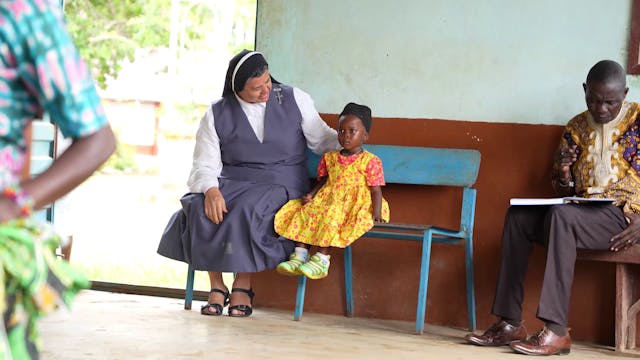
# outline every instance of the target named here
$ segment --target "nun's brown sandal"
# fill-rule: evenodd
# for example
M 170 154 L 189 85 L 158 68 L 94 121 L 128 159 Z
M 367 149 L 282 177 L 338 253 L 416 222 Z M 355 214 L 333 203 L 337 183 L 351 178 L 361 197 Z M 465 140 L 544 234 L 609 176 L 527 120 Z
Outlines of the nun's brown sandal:
M 222 289 L 211 289 L 210 294 L 215 293 L 219 293 L 225 296 L 224 297 L 223 304 L 213 303 L 208 303 L 201 307 L 201 314 L 208 316 L 218 316 L 222 315 L 223 309 L 226 305 L 227 306 L 230 300 L 230 295 L 228 291 L 220 290 Z M 212 308 L 215 312 L 211 311 Z
M 249 317 L 252 313 L 252 305 L 246 305 L 242 304 L 243 305 L 236 305 L 228 307 L 228 315 L 231 317 Z M 252 289 L 236 288 L 232 288 L 232 292 L 241 292 L 245 293 L 249 296 L 250 300 L 250 304 L 252 304 L 253 299 L 255 294 Z M 233 312 L 234 310 L 242 312 L 235 315 Z

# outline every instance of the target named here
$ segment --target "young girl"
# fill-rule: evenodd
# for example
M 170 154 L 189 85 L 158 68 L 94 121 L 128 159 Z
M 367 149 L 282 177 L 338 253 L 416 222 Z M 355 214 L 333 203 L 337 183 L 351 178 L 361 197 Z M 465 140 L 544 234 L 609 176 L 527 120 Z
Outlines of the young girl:
M 362 148 L 362 144 L 367 140 L 371 125 L 371 110 L 366 106 L 349 102 L 340 115 L 338 137 L 342 150 L 324 153 L 318 166 L 318 182 L 311 191 L 301 199 L 292 200 L 287 203 L 277 212 L 274 223 L 276 232 L 282 236 L 296 241 L 296 247 L 289 260 L 281 263 L 276 267 L 279 273 L 287 275 L 304 275 L 312 279 L 320 279 L 327 276 L 330 263 L 329 247 L 345 248 L 373 227 L 374 222 L 389 222 L 389 210 L 387 202 L 383 199 L 380 186 L 385 185 L 382 164 L 378 157 Z M 312 244 L 320 247 L 316 254 L 308 258 L 308 249 Z

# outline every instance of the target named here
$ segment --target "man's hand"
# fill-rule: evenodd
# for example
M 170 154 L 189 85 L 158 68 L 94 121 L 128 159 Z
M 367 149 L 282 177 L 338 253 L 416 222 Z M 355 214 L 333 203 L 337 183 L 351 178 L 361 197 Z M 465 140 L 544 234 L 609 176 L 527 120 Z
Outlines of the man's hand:
M 205 213 L 210 220 L 216 224 L 220 224 L 223 220 L 223 213 L 227 213 L 226 203 L 221 193 L 217 187 L 212 187 L 206 191 L 205 195 L 204 206 Z
M 612 237 L 610 241 L 612 244 L 610 250 L 616 252 L 625 249 L 637 243 L 640 239 L 640 215 L 634 214 L 624 214 L 630 221 L 628 227 L 619 234 Z
M 571 180 L 571 173 L 570 168 L 577 160 L 577 145 L 570 145 L 565 141 L 564 141 L 560 150 L 556 157 L 559 171 L 558 177 L 558 181 L 564 186 L 568 185 Z

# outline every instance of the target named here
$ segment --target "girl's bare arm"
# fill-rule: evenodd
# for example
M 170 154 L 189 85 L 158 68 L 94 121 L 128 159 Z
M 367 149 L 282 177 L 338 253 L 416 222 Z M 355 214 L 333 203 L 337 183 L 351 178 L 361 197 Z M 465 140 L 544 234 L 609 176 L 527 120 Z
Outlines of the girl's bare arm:
M 382 218 L 381 212 L 382 202 L 382 192 L 380 186 L 370 186 L 371 195 L 373 207 L 373 215 L 374 221 L 379 222 L 385 222 Z

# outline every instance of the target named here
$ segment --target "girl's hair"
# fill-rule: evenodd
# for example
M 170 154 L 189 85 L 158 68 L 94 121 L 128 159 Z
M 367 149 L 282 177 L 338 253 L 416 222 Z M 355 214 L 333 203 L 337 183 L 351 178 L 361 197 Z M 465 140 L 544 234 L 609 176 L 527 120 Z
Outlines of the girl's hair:
M 370 132 L 372 123 L 371 109 L 367 106 L 354 103 L 350 101 L 344 108 L 339 117 L 339 122 L 342 122 L 345 116 L 349 115 L 353 115 L 359 118 L 362 122 L 367 132 Z

